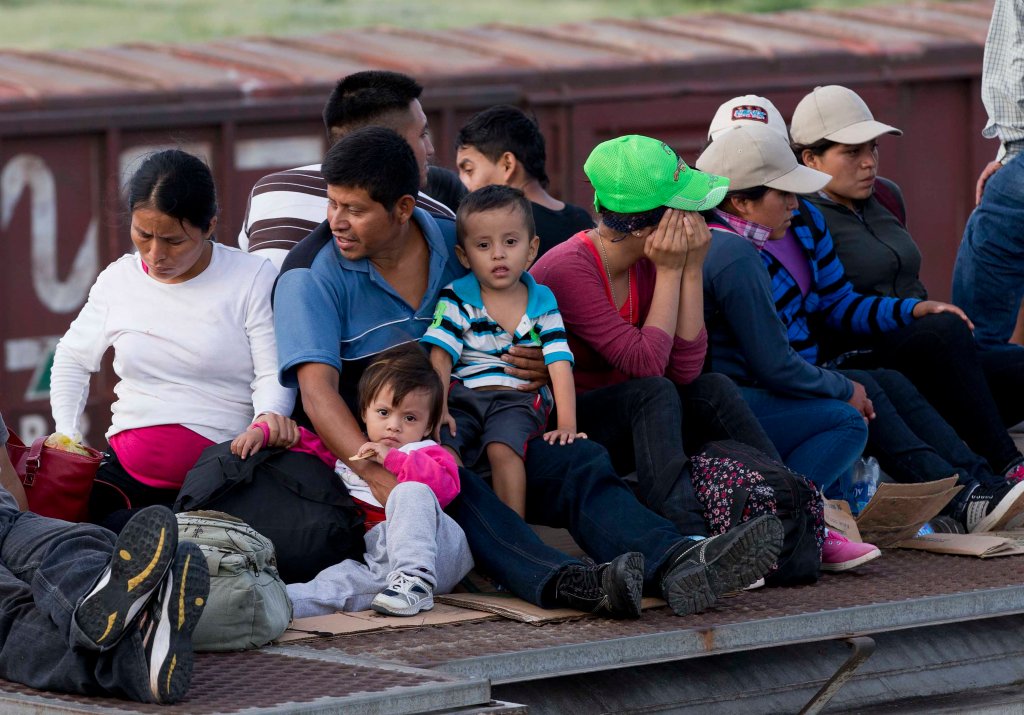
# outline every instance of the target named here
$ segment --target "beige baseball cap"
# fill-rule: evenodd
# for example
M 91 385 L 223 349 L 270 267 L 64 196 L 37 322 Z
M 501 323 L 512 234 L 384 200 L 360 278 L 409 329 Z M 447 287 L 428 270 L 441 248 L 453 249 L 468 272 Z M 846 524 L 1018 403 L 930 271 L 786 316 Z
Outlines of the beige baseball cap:
M 809 145 L 824 139 L 843 144 L 859 144 L 870 141 L 884 134 L 902 135 L 902 131 L 889 125 L 876 121 L 866 103 L 854 91 L 839 85 L 818 86 L 800 101 L 794 112 L 790 128 L 790 135 L 794 144 Z
M 816 192 L 828 184 L 832 176 L 799 164 L 788 144 L 776 131 L 757 124 L 740 125 L 723 133 L 710 144 L 698 159 L 695 165 L 701 172 L 710 172 L 730 179 L 730 191 L 764 186 L 786 192 L 805 194 Z
M 724 132 L 737 126 L 758 124 L 777 131 L 788 143 L 789 137 L 784 119 L 772 102 L 766 98 L 755 95 L 745 95 L 730 99 L 718 108 L 708 130 L 708 140 L 713 141 Z

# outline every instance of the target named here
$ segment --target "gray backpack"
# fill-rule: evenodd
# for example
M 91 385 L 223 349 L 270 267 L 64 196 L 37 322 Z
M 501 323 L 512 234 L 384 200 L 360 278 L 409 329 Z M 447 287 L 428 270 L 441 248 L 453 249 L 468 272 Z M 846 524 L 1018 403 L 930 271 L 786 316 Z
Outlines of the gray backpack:
M 273 543 L 244 522 L 220 511 L 194 511 L 176 514 L 180 541 L 191 541 L 198 545 L 206 557 L 210 573 L 210 591 L 205 608 L 192 636 L 194 648 L 198 651 L 225 651 L 257 648 L 270 642 L 282 634 L 292 619 L 292 606 L 277 568 Z

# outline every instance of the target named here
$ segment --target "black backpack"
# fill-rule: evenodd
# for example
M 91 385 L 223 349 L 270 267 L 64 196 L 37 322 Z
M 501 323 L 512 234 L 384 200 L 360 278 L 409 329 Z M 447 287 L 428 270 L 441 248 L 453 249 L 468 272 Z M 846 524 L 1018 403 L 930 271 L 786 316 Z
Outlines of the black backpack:
M 691 474 L 697 498 L 703 505 L 711 535 L 722 533 L 738 524 L 764 514 L 775 514 L 784 525 L 784 541 L 777 565 L 765 576 L 766 584 L 774 586 L 812 583 L 818 580 L 824 536 L 824 511 L 822 499 L 811 482 L 755 448 L 733 440 L 709 442 L 703 452 L 691 459 Z
M 365 549 L 363 514 L 353 501 L 341 480 L 323 461 L 311 455 L 282 449 L 264 449 L 243 460 L 230 453 L 230 442 L 208 447 L 187 475 L 174 506 L 174 512 L 212 510 L 224 512 L 242 520 L 274 543 L 280 575 L 286 583 L 307 582 L 325 568 L 347 559 L 361 559 Z

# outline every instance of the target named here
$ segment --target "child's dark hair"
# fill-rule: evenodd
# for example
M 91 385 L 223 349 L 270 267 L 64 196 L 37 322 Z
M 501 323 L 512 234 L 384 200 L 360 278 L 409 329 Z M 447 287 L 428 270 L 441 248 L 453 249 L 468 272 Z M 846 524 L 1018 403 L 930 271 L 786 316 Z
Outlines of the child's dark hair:
M 424 350 L 416 343 L 406 343 L 387 350 L 379 354 L 364 371 L 358 384 L 358 399 L 360 415 L 364 415 L 371 403 L 384 387 L 390 387 L 394 404 L 400 403 L 409 393 L 419 390 L 426 390 L 429 395 L 431 407 L 427 432 L 432 432 L 440 422 L 443 407 L 444 393 L 440 378 L 432 366 Z
M 457 239 L 460 245 L 464 245 L 465 222 L 467 217 L 475 213 L 505 208 L 518 209 L 527 232 L 527 240 L 531 239 L 536 235 L 536 230 L 531 203 L 519 189 L 501 185 L 489 185 L 467 194 L 461 201 L 456 216 Z
M 214 181 L 210 169 L 201 159 L 178 149 L 171 149 L 154 153 L 146 157 L 127 183 L 127 198 L 129 210 L 133 212 L 138 209 L 154 209 L 181 222 L 186 221 L 205 233 L 209 229 L 218 209 Z
M 408 142 L 393 130 L 388 128 L 372 126 L 356 130 L 335 143 L 328 151 L 321 166 L 321 172 L 328 185 L 364 189 L 372 200 L 383 205 L 389 213 L 393 210 L 398 200 L 406 195 L 417 196 L 421 179 L 420 169 L 412 149 Z
M 482 111 L 472 117 L 460 130 L 456 142 L 457 147 L 473 147 L 495 164 L 505 151 L 513 154 L 529 176 L 536 180 L 544 187 L 548 187 L 549 181 L 546 171 L 546 155 L 545 142 L 535 120 L 516 107 L 509 105 L 498 105 Z

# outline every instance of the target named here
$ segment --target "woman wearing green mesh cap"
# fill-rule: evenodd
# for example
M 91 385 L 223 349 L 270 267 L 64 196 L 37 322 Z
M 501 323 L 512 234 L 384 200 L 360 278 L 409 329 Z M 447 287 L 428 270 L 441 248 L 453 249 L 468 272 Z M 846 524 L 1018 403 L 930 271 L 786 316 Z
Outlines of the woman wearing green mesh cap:
M 694 451 L 710 440 L 731 438 L 750 444 L 777 458 L 777 453 L 728 377 L 701 373 L 708 341 L 704 327 L 702 266 L 710 234 L 699 211 L 715 206 L 726 193 L 729 180 L 689 168 L 664 142 L 634 134 L 605 142 L 594 149 L 583 168 L 595 189 L 595 208 L 600 218 L 597 228 L 579 233 L 549 251 L 530 272 L 555 293 L 576 362 L 574 369 L 580 428 L 608 449 L 619 473 L 637 472 L 639 498 L 689 533 L 707 534 L 703 513 L 688 478 L 680 478 L 679 458 L 686 447 Z

